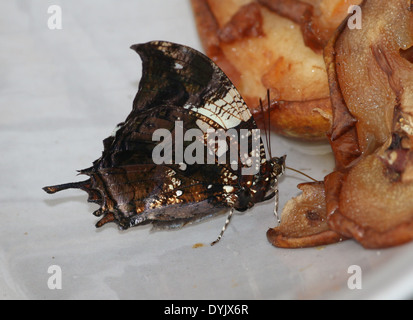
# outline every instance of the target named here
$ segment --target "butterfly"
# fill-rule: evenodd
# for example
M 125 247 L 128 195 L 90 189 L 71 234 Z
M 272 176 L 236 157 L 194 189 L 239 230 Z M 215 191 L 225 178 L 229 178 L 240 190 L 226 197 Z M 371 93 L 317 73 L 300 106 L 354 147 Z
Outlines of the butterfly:
M 95 226 L 100 227 L 110 222 L 115 222 L 121 230 L 148 223 L 163 227 L 179 227 L 229 210 L 225 224 L 213 245 L 221 239 L 235 210 L 243 212 L 257 204 L 275 197 L 278 207 L 278 181 L 285 169 L 285 156 L 279 158 L 268 156 L 255 121 L 239 92 L 220 68 L 205 55 L 189 47 L 169 42 L 154 41 L 148 43 L 133 45 L 132 49 L 140 55 L 142 62 L 142 76 L 132 109 L 125 121 L 119 124 L 111 135 L 103 141 L 104 149 L 100 158 L 93 162 L 92 167 L 78 171 L 89 178 L 85 181 L 62 184 L 42 188 L 48 193 L 52 194 L 65 189 L 76 188 L 88 192 L 88 200 L 101 206 L 93 214 L 101 218 Z

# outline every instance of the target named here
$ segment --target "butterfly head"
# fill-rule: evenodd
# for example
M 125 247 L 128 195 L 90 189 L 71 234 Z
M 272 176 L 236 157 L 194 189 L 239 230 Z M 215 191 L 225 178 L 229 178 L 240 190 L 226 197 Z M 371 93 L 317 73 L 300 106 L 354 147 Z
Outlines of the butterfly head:
M 274 157 L 270 159 L 270 164 L 272 169 L 271 176 L 272 178 L 276 180 L 284 174 L 286 167 L 286 157 L 285 155 L 281 157 Z
M 284 174 L 286 168 L 285 161 L 287 156 L 281 157 L 274 157 L 267 161 L 267 174 L 263 175 L 259 184 L 264 192 L 259 200 L 255 198 L 255 202 L 259 202 L 271 199 L 278 194 L 278 181 L 280 177 Z

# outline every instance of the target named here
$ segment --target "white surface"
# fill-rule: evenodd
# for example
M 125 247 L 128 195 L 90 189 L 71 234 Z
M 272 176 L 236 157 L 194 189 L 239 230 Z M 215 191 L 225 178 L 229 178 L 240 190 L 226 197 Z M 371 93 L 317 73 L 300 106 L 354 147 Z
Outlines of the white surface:
M 268 242 L 265 234 L 268 228 L 275 226 L 272 202 L 260 205 L 242 215 L 236 215 L 221 242 L 213 248 L 208 245 L 218 234 L 225 220 L 224 216 L 176 231 L 151 232 L 149 225 L 121 232 L 113 225 L 96 231 L 94 224 L 97 220 L 92 214 L 97 206 L 86 202 L 87 194 L 76 189 L 49 196 L 41 190 L 42 186 L 79 180 L 75 170 L 89 167 L 101 154 L 102 142 L 129 113 L 140 77 L 141 62 L 137 54 L 128 49 L 130 45 L 151 40 L 169 40 L 201 49 L 188 0 L 168 0 L 132 1 L 98 0 L 45 1 L 1 0 L 0 5 L 0 109 L 0 215 L 0 299 L 101 299 L 267 299 L 402 298 L 413 297 L 413 244 L 387 250 L 368 251 L 352 241 L 325 247 L 301 250 L 285 250 L 272 247 Z M 273 136 L 274 155 L 288 154 L 288 164 L 320 179 L 333 168 L 333 160 L 327 145 L 309 146 Z M 289 172 L 280 185 L 282 204 L 297 193 L 296 185 L 305 180 Z M 49 30 L 47 7 L 53 4 L 61 5 L 63 12 L 63 30 Z M 359 264 L 363 272 L 362 290 L 348 290 L 348 267 Z M 50 265 L 59 265 L 62 270 L 62 290 L 50 290 L 46 284 L 50 276 L 47 272 Z M 193 249 L 195 243 L 204 243 L 203 247 Z

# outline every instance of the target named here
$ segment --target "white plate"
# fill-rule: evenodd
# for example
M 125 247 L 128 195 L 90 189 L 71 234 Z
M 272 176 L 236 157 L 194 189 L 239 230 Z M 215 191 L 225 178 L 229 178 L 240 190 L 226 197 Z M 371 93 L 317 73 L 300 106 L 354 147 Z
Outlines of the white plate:
M 37 299 L 261 299 L 410 298 L 413 293 L 413 244 L 387 250 L 369 251 L 352 241 L 319 248 L 300 250 L 275 249 L 266 239 L 267 228 L 275 226 L 272 202 L 259 205 L 244 214 L 235 216 L 222 241 L 212 248 L 208 245 L 218 234 L 225 220 L 223 216 L 175 231 L 151 232 L 149 225 L 122 232 L 111 225 L 97 231 L 94 226 L 96 219 L 91 214 L 97 207 L 86 202 L 87 194 L 74 190 L 52 196 L 41 191 L 43 186 L 77 180 L 75 170 L 89 167 L 101 154 L 103 141 L 128 114 L 140 79 L 141 62 L 137 54 L 128 49 L 130 45 L 151 40 L 169 40 L 201 49 L 189 2 L 185 0 L 116 1 L 110 0 L 54 1 L 62 10 L 62 30 L 49 30 L 48 25 L 50 0 L 26 1 L 2 0 L 0 4 L 0 39 L 2 46 L 0 53 L 0 134 L 0 214 L 0 299 Z M 333 159 L 328 145 L 308 145 L 273 136 L 273 153 L 279 155 L 288 154 L 288 164 L 321 180 L 333 168 Z M 281 205 L 298 193 L 296 185 L 305 180 L 289 172 L 281 181 Z M 349 266 L 358 265 L 362 272 L 362 289 L 350 290 L 349 285 Z M 57 274 L 47 272 L 53 264 L 61 269 L 62 289 L 49 289 L 50 282 Z M 193 248 L 198 242 L 205 246 Z

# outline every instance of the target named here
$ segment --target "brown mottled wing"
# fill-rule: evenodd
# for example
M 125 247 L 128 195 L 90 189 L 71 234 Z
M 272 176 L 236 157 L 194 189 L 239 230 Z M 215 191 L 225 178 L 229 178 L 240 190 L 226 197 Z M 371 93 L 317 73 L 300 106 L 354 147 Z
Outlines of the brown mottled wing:
M 105 167 L 111 167 L 133 163 L 152 163 L 152 149 L 157 142 L 152 141 L 153 132 L 163 127 L 173 133 L 175 121 L 184 121 L 185 131 L 194 128 L 198 129 L 204 124 L 203 129 L 210 127 L 215 129 L 244 128 L 257 128 L 248 108 L 238 92 L 228 78 L 209 58 L 197 51 L 188 47 L 168 42 L 157 41 L 131 46 L 142 58 L 142 77 L 137 94 L 133 102 L 133 109 L 114 137 L 110 137 L 105 140 L 105 148 L 101 165 Z M 129 159 L 138 157 L 139 160 Z
M 72 183 L 44 188 L 46 192 L 51 193 L 70 188 L 79 188 L 89 193 L 89 201 L 97 203 L 100 207 L 94 214 L 102 217 L 97 226 L 101 226 L 108 222 L 115 222 L 123 229 L 146 222 L 169 222 L 180 224 L 212 214 L 229 206 L 229 198 L 240 190 L 239 170 L 234 170 L 228 165 L 212 165 L 196 164 L 183 167 L 179 164 L 166 164 L 156 165 L 153 160 L 152 151 L 158 141 L 153 141 L 152 136 L 157 129 L 167 129 L 173 136 L 176 121 L 183 121 L 185 131 L 194 128 L 206 131 L 207 128 L 222 129 L 236 128 L 235 130 L 257 128 L 247 107 L 237 91 L 222 71 L 207 57 L 191 48 L 166 42 L 152 42 L 131 47 L 142 56 L 143 72 L 138 92 L 133 103 L 133 110 L 124 122 L 120 124 L 113 135 L 104 140 L 104 150 L 101 157 L 93 163 L 92 167 L 79 171 L 91 178 L 83 182 Z M 175 146 L 173 142 L 172 159 L 175 159 Z

